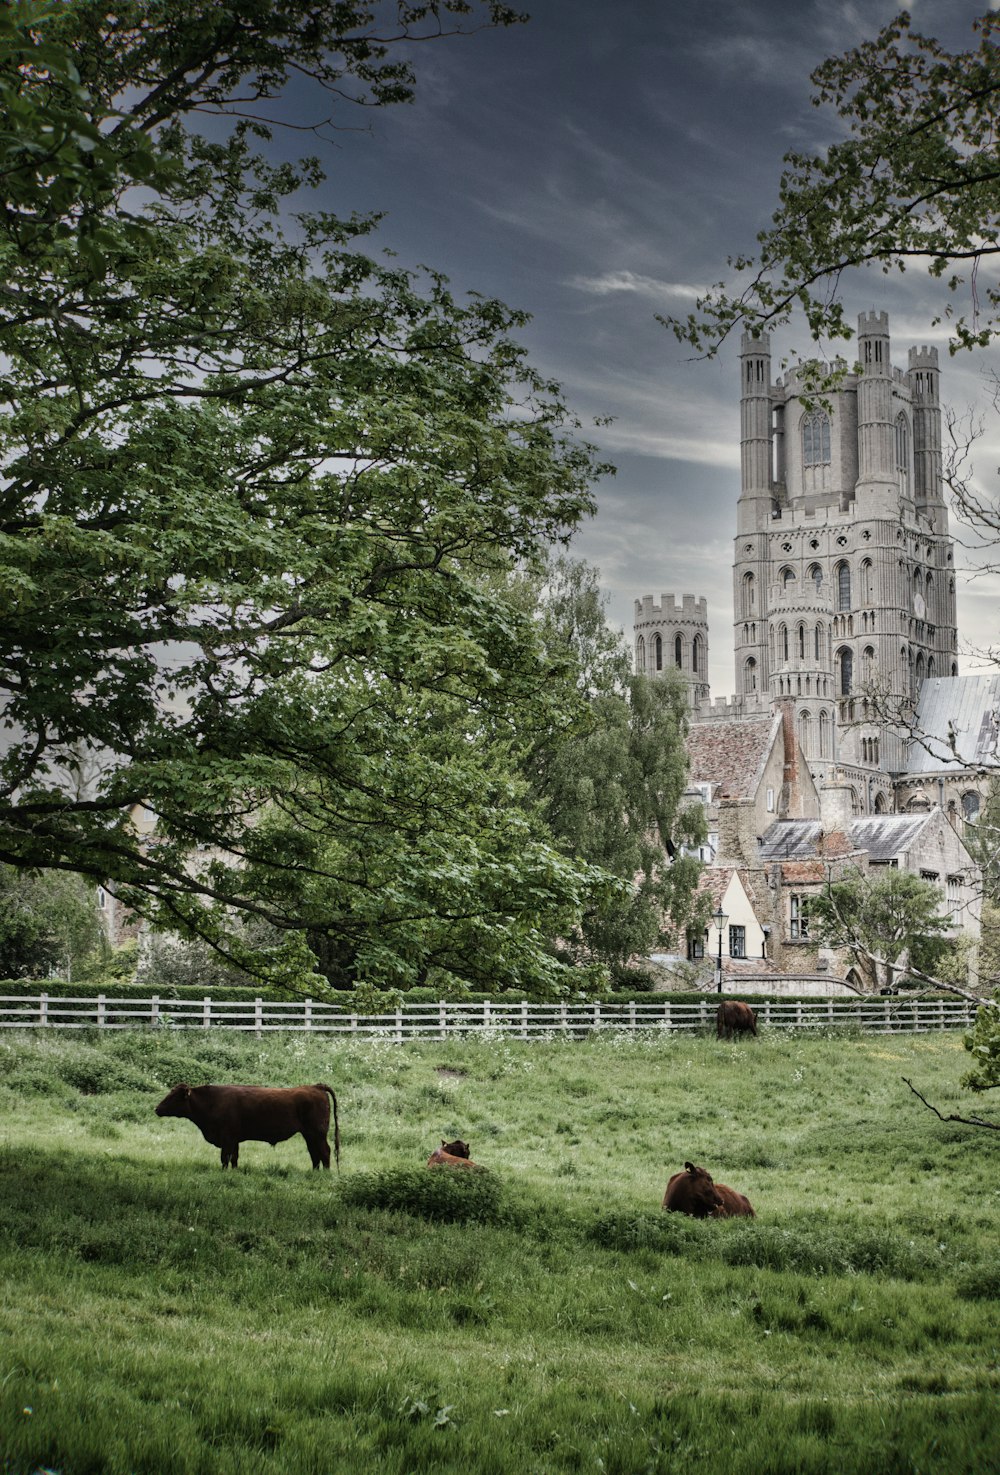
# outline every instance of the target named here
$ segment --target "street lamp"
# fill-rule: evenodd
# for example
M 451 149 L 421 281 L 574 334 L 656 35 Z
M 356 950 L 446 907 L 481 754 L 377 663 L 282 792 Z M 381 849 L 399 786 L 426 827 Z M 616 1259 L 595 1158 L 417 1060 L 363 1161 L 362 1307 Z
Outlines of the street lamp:
M 718 910 L 712 916 L 712 921 L 718 932 L 717 979 L 717 992 L 722 993 L 722 937 L 728 921 L 728 915 L 723 910 L 720 903 Z

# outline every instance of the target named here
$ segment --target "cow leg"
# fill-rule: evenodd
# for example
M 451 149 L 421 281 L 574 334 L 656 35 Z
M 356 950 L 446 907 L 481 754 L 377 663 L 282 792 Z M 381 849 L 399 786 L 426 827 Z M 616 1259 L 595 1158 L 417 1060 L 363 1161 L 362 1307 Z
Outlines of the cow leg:
M 236 1168 L 238 1163 L 239 1143 L 224 1145 L 221 1150 L 221 1160 L 223 1169 L 229 1166 Z
M 313 1170 L 317 1170 L 321 1167 L 330 1170 L 330 1148 L 325 1135 L 314 1134 L 306 1137 L 306 1143 L 311 1157 Z

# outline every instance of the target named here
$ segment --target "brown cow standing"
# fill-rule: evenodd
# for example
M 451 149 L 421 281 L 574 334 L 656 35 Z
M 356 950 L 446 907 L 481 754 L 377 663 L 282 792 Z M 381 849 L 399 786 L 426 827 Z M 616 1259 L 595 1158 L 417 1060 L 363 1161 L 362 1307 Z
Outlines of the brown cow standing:
M 717 1016 L 717 1038 L 731 1038 L 734 1034 L 738 1035 L 748 1032 L 756 1036 L 757 1032 L 754 1010 L 747 1004 L 734 1001 L 721 1001 L 718 1007 Z
M 329 1127 L 331 1098 L 333 1103 L 335 1159 L 339 1169 L 340 1139 L 336 1096 L 330 1086 L 320 1083 L 315 1085 L 286 1088 L 208 1084 L 194 1087 L 184 1084 L 176 1085 L 155 1108 L 157 1115 L 187 1118 L 198 1127 L 206 1141 L 220 1149 L 222 1167 L 237 1167 L 240 1143 L 246 1140 L 265 1141 L 273 1145 L 301 1133 L 305 1139 L 314 1169 L 330 1167 Z
M 429 1155 L 426 1166 L 431 1167 L 440 1166 L 479 1169 L 481 1165 L 474 1162 L 470 1158 L 468 1145 L 459 1138 L 450 1143 L 441 1138 L 441 1145 Z
M 685 1171 L 673 1175 L 669 1180 L 662 1204 L 663 1209 L 684 1213 L 697 1218 L 756 1217 L 748 1198 L 724 1184 L 714 1182 L 706 1170 L 687 1161 Z

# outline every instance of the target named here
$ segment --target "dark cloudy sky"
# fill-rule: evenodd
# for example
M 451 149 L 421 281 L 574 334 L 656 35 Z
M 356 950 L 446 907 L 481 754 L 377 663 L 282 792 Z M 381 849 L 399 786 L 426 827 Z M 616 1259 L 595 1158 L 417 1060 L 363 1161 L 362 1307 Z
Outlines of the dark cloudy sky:
M 730 570 L 739 466 L 736 348 L 714 363 L 695 362 L 655 320 L 654 313 L 687 311 L 698 288 L 725 277 L 727 255 L 750 249 L 774 207 L 782 156 L 790 149 L 815 151 L 835 136 L 836 119 L 810 104 L 809 71 L 822 60 L 873 35 L 899 8 L 880 0 L 538 0 L 527 25 L 416 47 L 418 87 L 414 104 L 341 119 L 371 130 L 343 132 L 324 152 L 327 204 L 336 210 L 386 213 L 375 243 L 395 250 L 402 265 L 427 264 L 448 274 L 454 290 L 496 296 L 533 314 L 521 337 L 538 369 L 562 382 L 568 401 L 586 423 L 610 414 L 614 422 L 590 434 L 619 471 L 599 486 L 599 512 L 575 540 L 575 552 L 600 568 L 612 618 L 630 632 L 634 597 L 665 592 L 705 594 L 709 601 L 712 688 L 717 697 L 733 691 Z M 850 315 L 877 305 L 890 310 L 894 361 L 904 364 L 910 343 L 946 342 L 929 329 L 943 289 L 912 270 L 904 278 L 860 277 L 845 286 Z M 914 28 L 964 48 L 985 0 L 915 0 Z M 962 586 L 959 632 L 983 645 L 996 640 L 996 591 L 982 581 Z M 987 401 L 983 361 L 966 357 L 945 365 L 943 392 L 958 408 Z M 985 440 L 983 463 L 993 475 L 1000 460 L 1000 435 Z M 809 347 L 802 332 L 782 334 L 774 347 Z

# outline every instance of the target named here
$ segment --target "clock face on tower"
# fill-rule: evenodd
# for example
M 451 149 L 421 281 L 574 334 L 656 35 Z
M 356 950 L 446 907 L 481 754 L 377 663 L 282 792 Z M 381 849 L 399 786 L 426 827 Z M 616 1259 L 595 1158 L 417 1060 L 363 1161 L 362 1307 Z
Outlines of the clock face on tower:
M 913 605 L 915 616 L 919 619 L 923 619 L 926 611 L 925 600 L 921 594 L 917 593 L 914 596 Z

